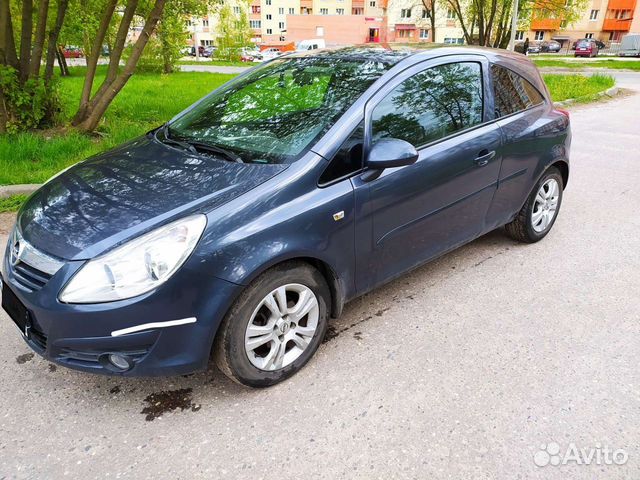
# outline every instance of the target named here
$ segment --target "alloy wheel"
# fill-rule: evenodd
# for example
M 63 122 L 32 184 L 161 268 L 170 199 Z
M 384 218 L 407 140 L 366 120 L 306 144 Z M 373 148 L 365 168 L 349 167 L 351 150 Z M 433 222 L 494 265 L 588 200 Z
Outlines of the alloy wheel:
M 319 305 L 315 294 L 311 289 L 301 284 L 286 284 L 275 289 L 263 298 L 254 311 L 247 326 L 245 334 L 245 352 L 252 365 L 261 370 L 268 371 L 278 370 L 287 366 L 299 358 L 309 345 L 314 336 L 318 326 L 319 318 Z
M 535 198 L 531 218 L 531 223 L 533 228 L 537 233 L 541 233 L 547 229 L 554 219 L 557 212 L 559 196 L 559 186 L 556 179 L 550 178 L 540 186 Z

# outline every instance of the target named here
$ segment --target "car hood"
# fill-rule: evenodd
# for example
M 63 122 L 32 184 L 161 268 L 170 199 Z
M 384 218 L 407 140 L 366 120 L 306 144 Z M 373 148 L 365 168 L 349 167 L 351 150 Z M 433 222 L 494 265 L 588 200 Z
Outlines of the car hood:
M 56 257 L 77 260 L 89 258 L 156 225 L 197 211 L 207 212 L 243 194 L 284 170 L 287 165 L 240 164 L 203 155 L 190 154 L 161 144 L 147 136 L 140 138 L 80 163 L 53 178 L 29 198 L 19 213 L 18 224 L 24 239 L 40 250 Z

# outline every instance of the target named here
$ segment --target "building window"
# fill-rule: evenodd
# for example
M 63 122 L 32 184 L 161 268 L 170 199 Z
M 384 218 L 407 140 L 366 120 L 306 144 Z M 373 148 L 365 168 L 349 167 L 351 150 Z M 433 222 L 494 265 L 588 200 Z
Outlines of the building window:
M 269 36 L 270 35 L 273 33 L 272 29 L 268 28 L 267 30 L 266 28 L 266 32 Z
M 320 26 L 317 26 L 316 29 L 316 36 L 319 37 L 323 37 L 324 35 L 324 27 Z
M 544 39 L 544 31 L 537 31 L 536 30 L 534 39 L 537 41 L 545 40 Z
M 321 8 L 320 10 L 320 14 L 323 15 L 328 15 L 328 8 Z
M 447 37 L 444 39 L 444 43 L 447 44 L 463 44 L 464 42 L 464 38 L 455 38 Z
M 422 9 L 422 13 L 421 17 L 422 19 L 426 19 L 430 18 L 430 15 L 429 10 L 426 9 Z
M 336 14 L 339 15 L 344 15 L 345 13 L 345 9 L 343 8 L 337 8 L 336 10 Z
M 255 14 L 259 14 L 261 11 L 260 5 L 252 5 L 251 8 L 251 13 Z
M 272 0 L 265 0 L 265 5 L 269 6 L 272 5 Z
M 455 10 L 449 8 L 448 10 L 447 8 L 447 19 L 449 20 L 453 20 L 457 19 Z
M 284 30 L 285 28 L 285 22 L 280 22 L 278 23 L 278 27 L 280 30 Z
M 403 29 L 404 30 L 398 30 L 396 36 L 399 38 L 410 38 L 411 36 L 411 30 L 407 30 Z
M 283 9 L 282 7 L 278 9 L 278 13 L 281 15 L 284 15 L 284 7 Z
M 411 10 L 410 8 L 408 9 L 401 9 L 401 13 L 400 17 L 404 19 L 411 18 Z
M 272 14 L 266 14 L 266 18 L 267 20 L 271 20 L 272 18 Z
M 597 20 L 599 12 L 600 11 L 596 9 L 592 9 L 594 10 L 591 10 L 589 19 L 592 20 Z
M 250 27 L 256 29 L 262 28 L 261 27 L 261 21 L 259 20 L 250 20 Z
M 376 2 L 375 0 L 371 0 L 369 3 L 369 6 L 372 7 L 376 7 Z
M 364 13 L 364 9 L 362 8 L 353 8 L 352 11 L 352 15 L 363 15 Z
M 209 20 L 207 19 L 203 19 L 202 22 L 203 27 L 208 27 L 209 25 Z
M 524 31 L 516 31 L 515 38 L 515 40 L 523 40 L 524 36 Z
M 284 36 L 280 36 L 279 39 L 281 41 L 286 41 L 286 37 Z
M 585 36 L 585 38 L 590 39 L 592 39 L 594 34 L 592 33 L 586 33 Z
M 289 14 L 291 15 L 295 14 L 295 8 L 289 8 L 288 11 Z
M 240 14 L 241 12 L 241 8 L 238 6 L 234 6 L 233 9 L 234 14 Z
M 429 35 L 428 36 L 429 32 L 427 29 L 420 29 L 419 38 L 422 39 L 428 39 Z

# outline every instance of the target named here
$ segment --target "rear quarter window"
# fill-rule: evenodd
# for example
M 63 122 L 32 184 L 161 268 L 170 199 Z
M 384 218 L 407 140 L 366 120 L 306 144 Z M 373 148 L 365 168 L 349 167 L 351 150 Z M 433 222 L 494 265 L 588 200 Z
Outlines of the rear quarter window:
M 527 80 L 518 74 L 506 68 L 496 65 L 491 65 L 491 73 L 493 81 L 495 113 L 496 119 L 519 112 L 535 106 L 544 103 L 544 98 L 540 92 Z

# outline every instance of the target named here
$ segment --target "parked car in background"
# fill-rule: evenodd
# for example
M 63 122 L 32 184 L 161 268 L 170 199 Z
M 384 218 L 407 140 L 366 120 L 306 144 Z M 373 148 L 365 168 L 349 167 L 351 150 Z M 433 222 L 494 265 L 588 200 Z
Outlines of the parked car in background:
M 634 56 L 640 56 L 640 34 L 628 34 L 623 37 L 618 55 L 627 57 Z
M 203 51 L 202 54 L 202 56 L 206 58 L 210 58 L 215 54 L 216 48 L 217 47 L 211 46 L 206 46 Z
M 541 52 L 546 53 L 556 53 L 560 51 L 562 47 L 562 45 L 558 42 L 554 40 L 550 40 L 552 41 L 543 41 L 539 43 L 539 45 Z
M 260 51 L 260 55 L 263 61 L 265 61 L 270 60 L 279 56 L 283 55 L 283 52 L 278 48 L 274 47 L 271 47 L 264 50 Z
M 397 51 L 353 47 L 336 50 L 285 55 L 235 78 L 156 129 L 121 146 L 77 164 L 44 184 L 21 207 L 2 262 L 2 304 L 30 347 L 52 362 L 81 371 L 124 376 L 185 374 L 206 368 L 212 353 L 221 371 L 237 382 L 258 388 L 281 382 L 303 368 L 323 341 L 330 318 L 338 318 L 345 303 L 434 258 L 502 226 L 517 241 L 532 243 L 543 239 L 555 224 L 569 175 L 570 124 L 568 113 L 555 108 L 537 68 L 524 56 L 503 50 L 451 47 Z
M 538 42 L 530 42 L 528 49 L 528 53 L 540 53 L 542 50 L 541 44 Z
M 574 55 L 576 57 L 594 57 L 598 55 L 598 49 L 596 41 L 592 39 L 583 39 L 578 41 L 576 45 L 576 49 Z
M 65 46 L 67 47 L 63 47 L 62 51 L 65 58 L 80 58 L 84 57 L 84 53 L 82 49 L 80 47 L 74 46 Z
M 205 49 L 205 47 L 201 45 L 197 47 L 198 49 L 198 54 L 199 56 L 203 56 Z M 191 46 L 190 49 L 189 55 L 195 57 L 196 55 L 196 48 L 195 46 Z
M 589 41 L 594 41 L 598 50 L 604 49 L 606 47 L 605 43 L 599 40 L 595 39 L 590 39 L 584 38 L 586 39 L 579 39 L 573 42 L 571 49 L 576 50 L 578 44 L 584 40 Z
M 304 40 L 300 41 L 296 47 L 296 51 L 307 51 L 311 50 L 322 49 L 326 47 L 325 39 L 311 39 L 309 40 Z

